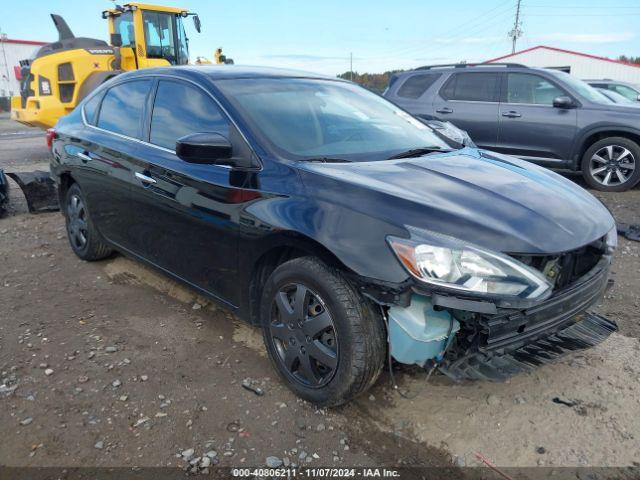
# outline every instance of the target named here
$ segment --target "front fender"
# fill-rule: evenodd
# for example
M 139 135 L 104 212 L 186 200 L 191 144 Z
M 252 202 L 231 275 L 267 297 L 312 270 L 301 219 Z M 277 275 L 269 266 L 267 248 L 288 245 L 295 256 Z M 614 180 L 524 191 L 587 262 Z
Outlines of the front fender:
M 580 154 L 588 138 L 596 134 L 610 132 L 615 135 L 619 135 L 621 133 L 627 133 L 640 137 L 640 129 L 635 128 L 623 125 L 617 125 L 609 123 L 601 122 L 589 126 L 589 127 L 579 132 L 574 141 L 572 158 L 575 170 L 579 170 L 581 161 Z
M 392 252 L 386 241 L 386 235 L 406 235 L 405 231 L 392 224 L 334 203 L 317 200 L 310 200 L 311 197 L 274 197 L 253 203 L 246 208 L 246 212 L 258 223 L 267 227 L 264 234 L 258 238 L 248 242 L 252 251 L 251 257 L 258 258 L 263 253 L 285 239 L 298 242 L 305 239 L 315 242 L 332 254 L 343 265 L 352 272 L 360 276 L 391 283 L 401 283 L 409 277 Z

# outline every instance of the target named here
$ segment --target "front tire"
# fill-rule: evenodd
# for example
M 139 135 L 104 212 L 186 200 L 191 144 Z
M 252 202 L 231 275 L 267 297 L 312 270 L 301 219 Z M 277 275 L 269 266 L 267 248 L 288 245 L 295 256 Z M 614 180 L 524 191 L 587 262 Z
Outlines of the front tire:
M 621 137 L 609 137 L 594 143 L 585 153 L 582 160 L 581 167 L 584 180 L 591 187 L 597 190 L 616 192 L 626 191 L 636 185 L 640 180 L 640 146 L 634 141 Z
M 347 402 L 364 392 L 376 381 L 383 367 L 386 351 L 385 329 L 381 316 L 370 300 L 363 297 L 350 285 L 338 271 L 329 267 L 312 257 L 303 257 L 291 260 L 281 265 L 271 274 L 264 287 L 261 299 L 261 318 L 264 340 L 273 364 L 290 389 L 304 399 L 321 406 L 336 406 Z
M 81 190 L 75 182 L 67 192 L 65 199 L 65 217 L 68 240 L 73 251 L 80 258 L 87 261 L 94 261 L 103 259 L 111 255 L 113 251 L 101 238 L 94 225 L 91 219 L 85 199 Z

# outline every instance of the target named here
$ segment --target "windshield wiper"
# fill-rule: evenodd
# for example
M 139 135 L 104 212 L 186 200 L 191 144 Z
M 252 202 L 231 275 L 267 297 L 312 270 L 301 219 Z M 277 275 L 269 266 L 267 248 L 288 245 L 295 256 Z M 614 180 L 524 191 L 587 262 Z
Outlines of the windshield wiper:
M 438 146 L 429 146 L 427 147 L 423 147 L 411 149 L 401 152 L 392 156 L 388 158 L 389 160 L 422 156 L 431 153 L 436 152 L 451 151 Z
M 299 160 L 302 161 L 309 162 L 332 163 L 349 163 L 352 161 L 345 159 L 341 158 L 327 157 L 311 157 L 309 158 L 304 158 Z

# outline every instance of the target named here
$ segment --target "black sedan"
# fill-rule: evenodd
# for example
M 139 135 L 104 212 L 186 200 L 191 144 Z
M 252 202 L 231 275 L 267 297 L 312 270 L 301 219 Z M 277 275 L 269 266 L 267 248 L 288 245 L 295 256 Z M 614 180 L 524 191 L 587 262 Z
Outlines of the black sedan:
M 615 223 L 606 208 L 586 191 L 554 173 L 521 160 L 477 149 L 460 134 L 448 135 L 448 129 L 433 129 L 384 99 L 346 81 L 312 74 L 272 69 L 200 66 L 151 69 L 123 74 L 102 85 L 58 123 L 53 133 L 51 171 L 57 183 L 71 247 L 82 260 L 99 260 L 117 251 L 143 261 L 231 309 L 242 319 L 262 327 L 268 352 L 281 376 L 299 396 L 321 405 L 335 405 L 348 401 L 374 384 L 386 361 L 416 364 L 454 378 L 503 379 L 572 351 L 596 345 L 616 329 L 615 323 L 587 311 L 600 300 L 607 286 L 611 254 L 616 245 Z

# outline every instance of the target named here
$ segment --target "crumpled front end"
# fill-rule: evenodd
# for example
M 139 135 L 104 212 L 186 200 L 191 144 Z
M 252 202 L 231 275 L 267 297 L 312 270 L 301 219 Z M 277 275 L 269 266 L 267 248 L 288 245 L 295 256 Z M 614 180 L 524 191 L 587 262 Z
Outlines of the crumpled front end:
M 610 285 L 608 278 L 610 258 L 603 258 L 594 268 L 574 283 L 561 289 L 541 304 L 524 310 L 499 312 L 494 315 L 474 314 L 468 316 L 440 368 L 443 373 L 456 380 L 467 378 L 500 381 L 513 375 L 553 361 L 569 353 L 590 348 L 600 343 L 618 329 L 616 323 L 602 316 L 590 313 L 589 309 L 599 302 Z
M 597 243 L 580 249 L 553 256 L 518 257 L 519 261 L 539 269 L 554 285 L 553 294 L 540 303 L 524 308 L 505 308 L 492 303 L 425 290 L 422 285 L 414 285 L 409 304 L 404 306 L 395 305 L 388 307 L 390 353 L 398 362 L 416 364 L 426 368 L 436 366 L 446 375 L 455 380 L 470 379 L 502 381 L 514 375 L 554 361 L 569 353 L 590 348 L 600 343 L 617 330 L 616 322 L 588 311 L 601 300 L 611 282 L 609 276 L 611 257 L 605 245 Z

